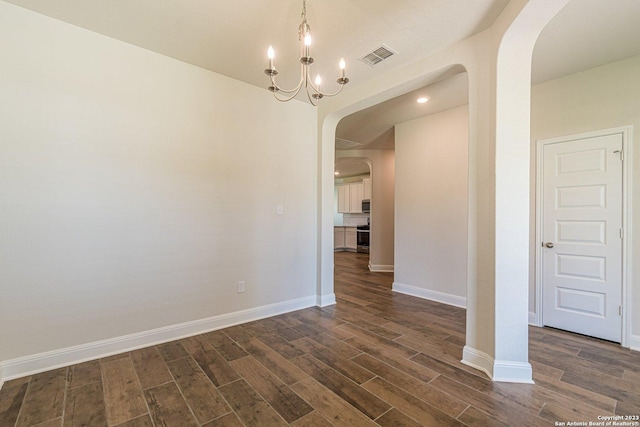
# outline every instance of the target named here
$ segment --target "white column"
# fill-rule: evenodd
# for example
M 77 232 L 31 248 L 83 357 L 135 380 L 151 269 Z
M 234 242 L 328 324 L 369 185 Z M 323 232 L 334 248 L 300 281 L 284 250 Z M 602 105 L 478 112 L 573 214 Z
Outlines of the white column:
M 319 259 L 317 300 L 316 304 L 320 307 L 336 304 L 334 289 L 334 268 L 333 261 L 334 253 L 333 249 L 334 229 L 332 210 L 333 206 L 334 176 L 333 172 L 335 164 L 335 129 L 339 120 L 333 116 L 319 121 L 318 144 L 318 168 L 319 172 L 318 193 L 318 228 L 319 232 L 318 243 Z
M 521 10 L 510 9 L 501 17 L 509 24 L 503 29 L 494 25 L 496 49 L 470 78 L 470 117 L 472 133 L 470 140 L 470 205 L 469 228 L 470 238 L 468 307 L 467 316 L 467 341 L 463 355 L 463 363 L 482 369 L 495 381 L 532 382 L 532 371 L 528 359 L 529 180 L 531 58 L 536 39 L 546 25 L 569 0 L 530 0 L 515 6 Z

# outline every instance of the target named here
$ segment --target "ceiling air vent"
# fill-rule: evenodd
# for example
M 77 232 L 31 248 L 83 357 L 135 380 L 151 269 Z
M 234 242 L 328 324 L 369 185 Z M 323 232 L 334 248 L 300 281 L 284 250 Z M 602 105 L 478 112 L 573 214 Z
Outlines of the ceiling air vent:
M 335 138 L 335 148 L 338 149 L 349 149 L 361 146 L 362 144 L 358 142 L 348 140 L 339 138 Z
M 383 45 L 371 52 L 359 58 L 363 62 L 371 66 L 373 66 L 387 59 L 397 53 L 388 47 Z

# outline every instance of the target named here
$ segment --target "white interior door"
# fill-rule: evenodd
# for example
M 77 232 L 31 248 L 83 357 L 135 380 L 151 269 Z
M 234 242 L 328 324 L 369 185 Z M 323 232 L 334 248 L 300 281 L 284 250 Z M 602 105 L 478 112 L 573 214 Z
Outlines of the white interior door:
M 545 145 L 543 149 L 542 218 L 542 254 L 543 321 L 545 325 L 621 343 L 622 331 L 621 309 L 622 298 L 622 134 L 613 134 Z

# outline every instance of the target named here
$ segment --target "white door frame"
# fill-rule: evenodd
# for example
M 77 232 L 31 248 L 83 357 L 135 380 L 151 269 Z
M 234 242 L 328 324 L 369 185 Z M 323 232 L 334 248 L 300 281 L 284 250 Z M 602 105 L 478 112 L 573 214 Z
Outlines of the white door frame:
M 630 347 L 631 322 L 632 304 L 630 295 L 631 271 L 630 264 L 632 245 L 631 221 L 632 195 L 632 125 L 607 129 L 540 140 L 536 141 L 537 145 L 535 182 L 536 186 L 535 215 L 536 220 L 535 227 L 535 310 L 529 322 L 537 326 L 543 326 L 542 303 L 543 299 L 542 272 L 542 259 L 543 255 L 542 246 L 543 239 L 542 232 L 542 200 L 543 150 L 546 145 L 588 138 L 617 134 L 621 134 L 624 159 L 622 166 L 623 179 L 622 186 L 623 199 L 622 204 L 622 226 L 624 231 L 622 249 L 622 339 L 621 346 Z

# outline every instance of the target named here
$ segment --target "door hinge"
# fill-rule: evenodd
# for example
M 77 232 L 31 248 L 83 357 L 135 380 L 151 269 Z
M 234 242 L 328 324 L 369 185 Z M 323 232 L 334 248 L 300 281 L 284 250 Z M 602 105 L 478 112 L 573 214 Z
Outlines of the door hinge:
M 619 234 L 621 239 L 624 239 L 624 228 L 620 228 L 619 230 Z
M 622 305 L 619 305 L 619 314 L 621 317 L 623 313 L 623 309 Z
M 619 155 L 620 161 L 624 161 L 624 151 L 622 150 L 617 150 L 613 152 L 615 153 L 619 153 Z

